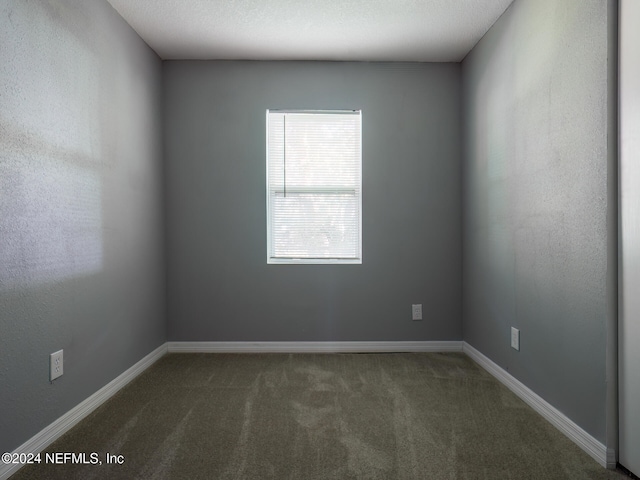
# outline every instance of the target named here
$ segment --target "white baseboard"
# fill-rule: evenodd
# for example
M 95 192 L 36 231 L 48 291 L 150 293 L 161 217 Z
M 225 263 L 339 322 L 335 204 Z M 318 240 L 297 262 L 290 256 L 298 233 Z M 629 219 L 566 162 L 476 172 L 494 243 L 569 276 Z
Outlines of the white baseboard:
M 173 353 L 371 353 L 394 352 L 462 352 L 462 341 L 354 341 L 352 342 L 168 342 L 168 352 Z
M 160 358 L 167 353 L 167 344 L 165 343 L 153 351 L 113 380 L 34 436 L 16 449 L 14 453 L 29 453 L 38 454 L 92 412 Z M 17 464 L 0 464 L 0 480 L 6 480 L 23 465 Z
M 606 451 L 606 465 L 603 465 L 608 469 L 614 469 L 617 467 L 618 461 L 618 455 L 616 450 L 611 448 L 607 448 Z
M 156 349 L 108 384 L 54 422 L 16 449 L 15 453 L 39 453 L 74 426 L 160 358 L 167 352 L 180 353 L 372 353 L 395 352 L 464 352 L 546 419 L 605 468 L 615 468 L 617 455 L 615 451 L 607 448 L 562 413 L 473 347 L 465 342 L 458 341 L 386 342 L 378 342 L 167 342 Z M 20 464 L 0 465 L 0 480 L 5 480 L 20 468 Z
M 467 355 L 502 383 L 571 440 L 600 464 L 604 467 L 612 469 L 616 467 L 616 452 L 606 448 L 603 444 L 589 434 L 574 422 L 538 395 L 483 354 L 467 343 L 463 341 L 463 350 Z

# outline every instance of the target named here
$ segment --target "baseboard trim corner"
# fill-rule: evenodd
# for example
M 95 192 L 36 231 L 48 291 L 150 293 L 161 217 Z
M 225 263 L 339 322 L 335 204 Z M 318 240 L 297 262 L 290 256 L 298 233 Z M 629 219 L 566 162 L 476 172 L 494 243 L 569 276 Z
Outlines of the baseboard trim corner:
M 487 357 L 466 342 L 463 342 L 463 352 L 471 358 L 489 373 L 502 383 L 549 422 L 601 465 L 606 468 L 615 468 L 616 452 L 606 447 L 565 415 Z M 613 457 L 613 465 L 611 463 Z
M 618 457 L 616 449 L 608 448 L 607 447 L 606 454 L 606 468 L 609 469 L 616 469 L 618 464 Z
M 87 416 L 140 374 L 167 353 L 167 344 L 164 343 L 106 385 L 28 440 L 16 449 L 13 453 L 30 453 L 37 454 L 43 450 Z M 0 480 L 6 480 L 23 466 L 18 464 L 0 464 Z
M 406 352 L 462 352 L 462 341 L 396 341 L 328 342 L 190 342 L 168 342 L 168 352 L 173 353 L 373 353 Z

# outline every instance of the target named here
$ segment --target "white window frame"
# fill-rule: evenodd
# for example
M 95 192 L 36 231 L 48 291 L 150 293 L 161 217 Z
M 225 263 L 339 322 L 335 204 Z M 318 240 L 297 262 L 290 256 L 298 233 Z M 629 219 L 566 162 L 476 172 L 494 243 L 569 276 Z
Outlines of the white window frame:
M 266 188 L 267 204 L 267 264 L 362 264 L 362 153 L 362 110 L 303 110 L 281 109 L 268 109 L 266 112 L 266 175 L 267 183 Z M 270 182 L 269 155 L 269 113 L 275 113 L 294 114 L 298 113 L 311 114 L 340 114 L 357 115 L 359 120 L 359 131 L 360 135 L 358 156 L 359 168 L 358 189 L 359 193 L 358 198 L 358 235 L 357 256 L 352 258 L 312 258 L 280 257 L 272 256 L 272 207 L 271 203 L 272 183 Z

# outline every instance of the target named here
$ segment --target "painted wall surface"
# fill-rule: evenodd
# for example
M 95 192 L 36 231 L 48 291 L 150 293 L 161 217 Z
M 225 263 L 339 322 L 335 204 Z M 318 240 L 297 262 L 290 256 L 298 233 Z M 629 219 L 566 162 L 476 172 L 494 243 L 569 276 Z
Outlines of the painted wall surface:
M 461 340 L 460 110 L 459 97 L 460 66 L 456 64 L 422 64 L 239 62 L 168 61 L 163 63 L 165 155 L 166 159 L 169 341 L 298 341 Z M 363 109 L 363 265 L 266 265 L 266 206 L 265 113 L 267 109 Z M 411 303 L 424 304 L 424 321 L 411 322 Z
M 615 298 L 611 293 L 610 246 L 616 239 L 608 209 L 616 204 L 608 186 L 610 167 L 616 160 L 608 146 L 609 139 L 609 102 L 617 101 L 608 94 L 610 70 L 608 60 L 608 3 L 600 0 L 520 0 L 512 4 L 463 62 L 464 145 L 463 176 L 463 332 L 465 340 L 505 369 L 603 443 L 606 435 L 606 366 L 607 328 Z M 521 329 L 521 351 L 510 348 L 510 326 Z
M 0 452 L 13 450 L 127 369 L 165 341 L 161 140 L 161 61 L 105 1 L 59 0 L 37 1 L 7 0 L 0 5 Z M 64 348 L 64 375 L 52 384 L 49 380 L 49 354 Z
M 619 462 L 639 476 L 640 472 L 640 277 L 640 71 L 640 58 L 637 53 L 640 46 L 640 32 L 637 27 L 640 21 L 640 3 L 635 0 L 622 0 L 620 4 L 620 182 L 621 196 L 621 274 L 619 339 L 620 433 Z

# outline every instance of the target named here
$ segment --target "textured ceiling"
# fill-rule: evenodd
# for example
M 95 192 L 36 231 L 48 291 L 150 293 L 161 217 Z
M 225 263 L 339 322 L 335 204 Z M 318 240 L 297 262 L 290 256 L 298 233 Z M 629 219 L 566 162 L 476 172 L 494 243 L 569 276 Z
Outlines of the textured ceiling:
M 460 61 L 514 0 L 133 0 L 109 0 L 112 6 L 163 59 L 245 59 L 268 60 L 339 60 L 362 61 Z

